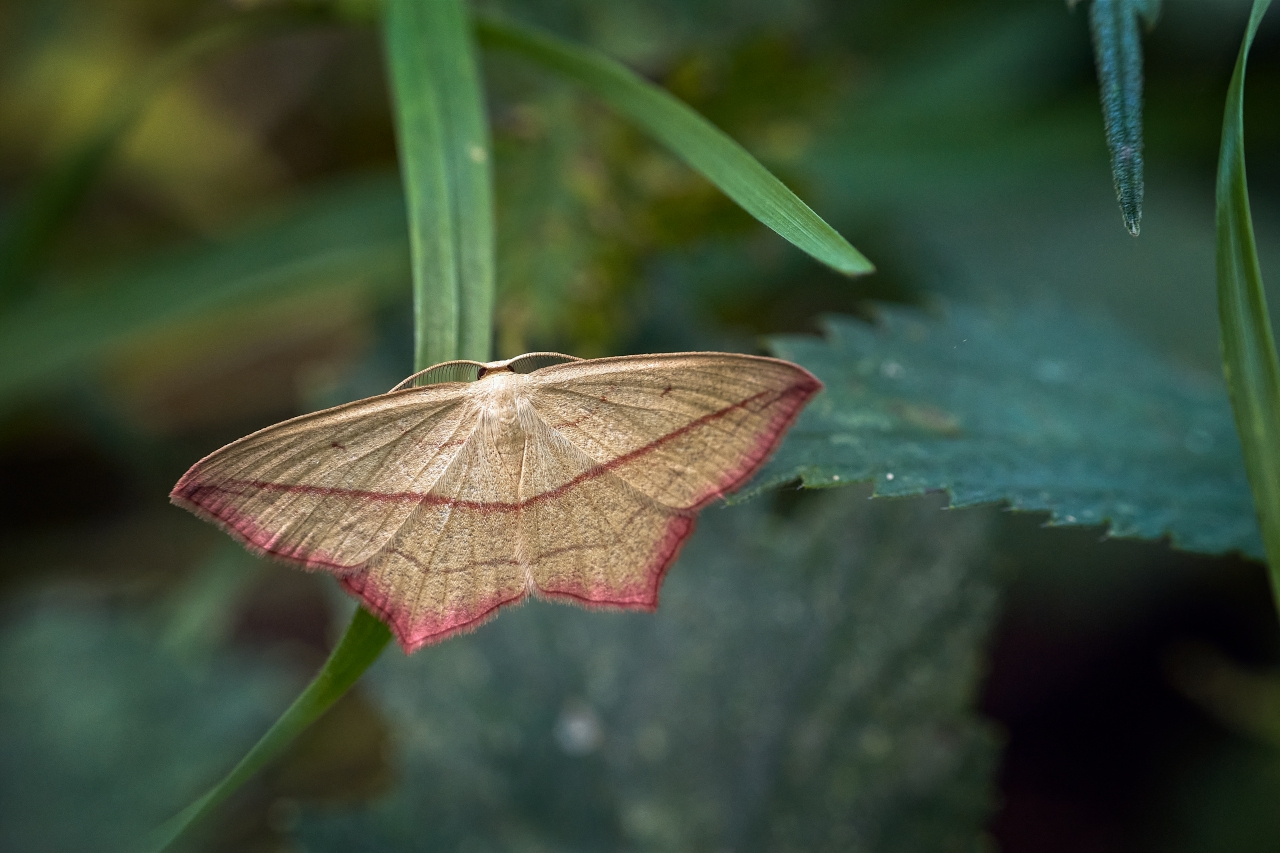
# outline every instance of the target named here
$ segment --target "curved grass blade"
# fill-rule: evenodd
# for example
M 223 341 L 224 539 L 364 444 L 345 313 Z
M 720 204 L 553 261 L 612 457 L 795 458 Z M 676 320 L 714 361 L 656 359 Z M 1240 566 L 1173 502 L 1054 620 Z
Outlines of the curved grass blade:
M 290 214 L 218 242 L 166 252 L 150 262 L 120 270 L 97 281 L 76 282 L 55 288 L 47 288 L 0 317 L 0 401 L 51 383 L 94 364 L 116 347 L 158 328 L 230 306 L 323 284 L 383 288 L 403 282 L 406 264 L 403 200 L 395 181 L 380 177 L 321 190 Z
M 1153 25 L 1158 12 L 1159 0 L 1094 0 L 1090 7 L 1089 16 L 1106 133 L 1115 188 L 1126 228 L 1134 236 L 1139 235 L 1144 191 L 1142 149 L 1142 95 L 1143 91 L 1142 48 L 1138 20 L 1141 16 L 1149 27 Z
M 269 15 L 248 15 L 209 28 L 193 35 L 156 60 L 142 75 L 121 90 L 105 110 L 103 119 L 91 135 L 64 157 L 62 161 L 41 177 L 0 238 L 0 309 L 19 301 L 31 292 L 34 271 L 51 246 L 60 226 L 72 213 L 91 185 L 119 141 L 145 111 L 159 92 L 176 78 L 210 56 L 295 20 L 273 13 Z
M 280 755 L 289 744 L 350 688 L 387 645 L 391 637 L 390 629 L 362 608 L 358 608 L 346 632 L 316 677 L 241 761 L 212 789 L 158 829 L 151 848 L 156 851 L 164 850 L 200 819 L 207 815 L 267 763 Z
M 1224 369 L 1270 569 L 1273 592 L 1280 607 L 1280 372 L 1257 254 L 1248 196 L 1243 144 L 1243 91 L 1248 52 L 1270 0 L 1255 0 L 1227 94 L 1217 179 L 1216 203 L 1218 304 Z
M 533 28 L 487 17 L 477 19 L 477 33 L 482 45 L 520 54 L 585 86 L 660 141 L 762 223 L 817 260 L 842 273 L 850 275 L 872 272 L 873 265 L 739 144 L 677 98 L 599 52 L 563 40 Z

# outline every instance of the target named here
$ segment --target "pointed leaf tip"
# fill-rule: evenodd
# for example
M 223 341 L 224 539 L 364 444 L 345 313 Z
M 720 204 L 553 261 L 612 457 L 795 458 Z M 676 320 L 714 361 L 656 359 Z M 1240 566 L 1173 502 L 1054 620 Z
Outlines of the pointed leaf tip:
M 1089 22 L 1093 44 L 1105 127 L 1106 143 L 1109 149 L 1114 186 L 1127 230 L 1134 236 L 1139 234 L 1144 188 L 1143 163 L 1142 108 L 1143 86 L 1141 35 L 1138 22 L 1141 17 L 1150 28 L 1158 11 L 1158 3 L 1141 0 L 1094 0 L 1089 10 Z
M 600 52 L 564 40 L 534 28 L 491 17 L 477 17 L 477 36 L 483 45 L 519 54 L 582 85 L 668 148 L 760 222 L 816 260 L 847 276 L 860 275 L 875 271 L 871 262 L 742 146 L 677 97 Z

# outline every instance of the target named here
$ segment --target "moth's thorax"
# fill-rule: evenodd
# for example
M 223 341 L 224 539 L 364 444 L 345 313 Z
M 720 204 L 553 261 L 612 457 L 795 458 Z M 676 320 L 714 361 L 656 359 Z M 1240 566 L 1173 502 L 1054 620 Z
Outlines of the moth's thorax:
M 506 427 L 515 427 L 518 417 L 517 398 L 522 395 L 527 378 L 523 375 L 506 370 L 488 373 L 476 381 L 476 401 L 484 419 L 495 425 Z
M 507 370 L 488 372 L 476 381 L 476 394 L 478 399 L 485 403 L 495 403 L 501 401 L 504 405 L 513 401 L 516 394 L 524 385 L 527 377 Z

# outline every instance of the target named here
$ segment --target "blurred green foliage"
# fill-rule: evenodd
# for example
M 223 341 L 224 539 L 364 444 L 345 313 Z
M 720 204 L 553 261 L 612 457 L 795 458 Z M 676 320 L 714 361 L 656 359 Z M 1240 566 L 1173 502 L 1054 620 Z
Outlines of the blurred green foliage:
M 0 692 L 0 717 L 5 723 L 0 748 L 6 770 L 0 778 L 0 816 L 7 850 L 134 850 L 142 838 L 246 748 L 299 688 L 297 676 L 279 663 L 248 655 L 184 658 L 185 644 L 167 648 L 156 641 L 162 620 L 118 613 L 97 598 L 58 588 L 8 601 L 4 630 L 0 637 L 0 665 L 5 675 Z
M 548 348 L 587 356 L 664 349 L 756 349 L 760 335 L 818 331 L 813 318 L 833 311 L 879 321 L 838 320 L 841 338 L 795 343 L 833 388 L 805 425 L 859 413 L 880 417 L 874 438 L 969 451 L 946 476 L 921 465 L 906 491 L 954 486 L 982 467 L 976 454 L 1023 439 L 1042 453 L 1044 432 L 1006 430 L 1020 394 L 1079 441 L 1053 443 L 1028 506 L 1101 521 L 1123 492 L 1135 511 L 1115 533 L 1174 534 L 1207 550 L 1256 546 L 1229 502 L 1242 499 L 1219 385 L 1192 377 L 1219 371 L 1213 290 L 1212 175 L 1226 81 L 1248 11 L 1244 4 L 1168 4 L 1146 43 L 1146 193 L 1140 241 L 1117 229 L 1085 15 L 1059 3 L 528 0 L 477 4 L 597 48 L 668 88 L 745 146 L 878 264 L 878 275 L 850 281 L 812 263 L 598 101 L 512 55 L 482 54 L 494 147 L 498 260 L 496 356 Z M 277 568 L 217 569 L 218 535 L 165 505 L 164 494 L 187 464 L 225 441 L 294 413 L 386 390 L 412 369 L 408 244 L 379 39 L 354 2 L 347 22 L 289 30 L 221 55 L 163 88 L 61 227 L 26 300 L 0 313 L 0 575 L 5 581 L 0 640 L 0 847 L 68 850 L 121 846 L 222 773 L 313 671 L 346 611 L 326 581 Z M 204 841 L 214 848 L 285 850 L 293 833 L 320 849 L 398 849 L 428 838 L 503 846 L 703 846 L 895 849 L 977 846 L 993 806 L 997 736 L 974 708 L 999 583 L 985 510 L 938 514 L 939 501 L 855 505 L 862 491 L 710 510 L 653 616 L 584 613 L 536 604 L 410 660 L 387 658 L 371 675 L 372 701 L 355 695 L 272 777 L 244 793 Z M 0 228 L 39 180 L 101 127 L 111 97 L 189 34 L 241 13 L 239 5 L 57 2 L 0 4 Z M 1174 772 L 1182 787 L 1148 792 L 1147 848 L 1175 835 L 1186 850 L 1273 839 L 1274 747 L 1224 736 Z M 1275 23 L 1261 29 L 1245 95 L 1254 212 L 1262 265 L 1280 269 Z M 1115 613 L 1100 544 L 1029 532 L 1011 561 L 1031 576 L 1053 557 L 1080 602 Z M 1159 570 L 1133 580 L 1120 618 L 1138 626 L 1166 587 Z M 948 361 L 947 337 L 994 316 L 975 357 Z M 1137 444 L 1150 476 L 1126 487 L 1110 455 Z M 1049 384 L 1035 370 L 1044 359 L 1079 366 L 1078 382 Z M 870 299 L 926 305 L 944 295 L 934 314 L 872 306 Z M 1005 499 L 1022 493 L 991 479 L 967 494 Z M 827 473 L 890 472 L 843 456 Z M 858 364 L 890 360 L 908 370 L 897 380 Z M 948 436 L 987 423 L 986 446 Z M 1196 456 L 1185 439 L 1203 427 L 1212 450 Z M 799 433 L 776 463 L 798 467 Z M 1175 471 L 1200 490 L 1176 500 Z M 343 743 L 374 766 L 353 773 Z M 197 654 L 163 645 L 185 635 Z

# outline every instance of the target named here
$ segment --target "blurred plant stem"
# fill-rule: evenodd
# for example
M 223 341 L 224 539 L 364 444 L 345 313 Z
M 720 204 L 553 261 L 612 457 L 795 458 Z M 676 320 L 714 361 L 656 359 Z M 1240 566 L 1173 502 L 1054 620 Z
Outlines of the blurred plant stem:
M 229 774 L 210 791 L 159 828 L 153 849 L 164 850 L 189 827 L 207 815 L 266 764 L 280 755 L 289 744 L 342 696 L 379 655 L 390 639 L 390 632 L 383 623 L 362 608 L 358 608 L 346 632 L 317 676 Z
M 1177 689 L 1220 721 L 1227 728 L 1273 748 L 1280 749 L 1280 674 L 1271 669 L 1254 669 L 1236 662 L 1216 648 L 1204 644 L 1186 643 L 1171 650 L 1165 661 L 1166 675 Z
M 193 34 L 153 62 L 141 75 L 119 89 L 104 109 L 103 116 L 94 132 L 39 178 L 0 236 L 0 311 L 21 300 L 33 290 L 36 270 L 55 240 L 63 223 L 69 219 L 118 144 L 165 87 L 196 65 L 223 50 L 288 25 L 295 25 L 312 17 L 297 13 L 283 14 L 273 10 L 243 14 Z
M 1273 594 L 1280 610 L 1280 371 L 1257 253 L 1249 202 L 1243 144 L 1243 92 L 1248 54 L 1262 18 L 1271 0 L 1255 0 L 1227 93 L 1217 178 L 1216 202 L 1218 299 L 1223 365 L 1270 570 Z

